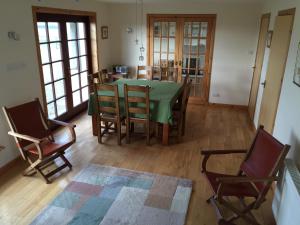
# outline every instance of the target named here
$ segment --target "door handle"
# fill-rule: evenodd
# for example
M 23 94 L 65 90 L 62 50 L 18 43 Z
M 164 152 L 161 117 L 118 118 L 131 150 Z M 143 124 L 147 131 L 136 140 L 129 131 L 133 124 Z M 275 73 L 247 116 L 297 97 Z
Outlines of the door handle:
M 178 64 L 177 60 L 176 62 L 175 60 L 175 66 L 179 65 Z
M 182 62 L 181 59 L 178 63 L 179 66 L 182 66 Z
M 260 84 L 265 88 L 266 84 L 266 79 L 265 81 Z

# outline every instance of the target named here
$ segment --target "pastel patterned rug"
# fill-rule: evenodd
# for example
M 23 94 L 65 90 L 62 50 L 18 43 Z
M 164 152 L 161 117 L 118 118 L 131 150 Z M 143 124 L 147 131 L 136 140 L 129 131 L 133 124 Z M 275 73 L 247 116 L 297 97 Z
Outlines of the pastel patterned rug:
M 92 164 L 80 172 L 73 180 L 40 214 L 31 224 L 64 225 L 66 224 L 71 225 L 184 225 L 192 188 L 192 181 L 187 179 L 134 171 Z

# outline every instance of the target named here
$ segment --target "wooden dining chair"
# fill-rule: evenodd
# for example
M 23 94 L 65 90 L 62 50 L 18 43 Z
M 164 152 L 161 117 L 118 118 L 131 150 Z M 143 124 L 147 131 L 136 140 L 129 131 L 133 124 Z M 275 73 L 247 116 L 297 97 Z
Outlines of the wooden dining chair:
M 177 131 L 177 137 L 180 141 L 181 139 L 181 137 L 185 134 L 186 118 L 186 112 L 192 84 L 192 80 L 190 79 L 188 79 L 186 84 L 183 85 L 182 97 L 181 95 L 179 99 L 178 105 L 173 107 L 173 116 L 175 123 L 173 127 L 171 127 Z
M 167 72 L 167 79 L 168 81 L 172 81 L 177 83 L 178 81 L 178 67 L 168 67 Z
M 218 218 L 218 224 L 233 224 L 234 221 L 240 218 L 250 224 L 259 225 L 252 213 L 252 210 L 258 209 L 266 199 L 266 195 L 274 181 L 278 180 L 277 174 L 279 170 L 283 165 L 284 160 L 291 146 L 282 144 L 260 126 L 249 150 L 207 150 L 200 152 L 204 157 L 202 163 L 202 172 L 206 178 L 214 194 L 206 201 L 215 207 Z M 245 157 L 241 165 L 237 175 L 231 175 L 212 172 L 208 171 L 206 167 L 208 159 L 213 155 L 218 155 L 233 154 L 244 153 Z M 221 205 L 232 212 L 233 216 L 226 218 L 223 217 L 219 208 Z M 235 197 L 240 200 L 241 204 L 240 208 L 233 205 L 231 201 L 229 201 L 228 197 Z M 245 203 L 245 198 L 254 199 L 249 203 Z
M 10 128 L 9 135 L 13 136 L 17 146 L 21 154 L 22 158 L 28 162 L 30 166 L 23 173 L 24 176 L 33 176 L 36 172 L 40 173 L 47 183 L 51 183 L 49 178 L 66 167 L 72 168 L 71 164 L 64 155 L 66 150 L 76 142 L 75 125 L 55 120 L 47 119 L 37 98 L 33 101 L 9 108 L 3 106 L 3 110 Z M 63 126 L 69 129 L 72 138 L 61 138 L 60 140 L 56 141 L 52 132 L 48 126 L 52 124 Z M 64 164 L 47 173 L 43 171 L 50 165 L 53 164 L 55 159 L 60 158 L 63 160 Z
M 152 80 L 152 66 L 137 66 L 137 79 L 150 80 Z
M 127 143 L 131 142 L 130 141 L 130 138 L 131 126 L 134 126 L 134 123 L 140 123 L 144 124 L 146 132 L 147 139 L 147 143 L 149 146 L 150 142 L 150 131 L 151 127 L 150 116 L 150 102 L 149 93 L 150 87 L 148 86 L 133 86 L 125 84 L 124 85 L 125 106 L 126 112 L 126 135 Z
M 96 90 L 95 95 L 96 93 L 95 101 L 97 117 L 98 143 L 102 143 L 102 137 L 106 134 L 111 134 L 116 131 L 117 133 L 118 144 L 121 145 L 121 139 L 126 136 L 121 133 L 122 122 L 125 120 L 125 116 L 121 114 L 120 108 L 119 99 L 118 85 L 101 84 L 98 79 L 94 79 L 94 89 Z
M 162 78 L 162 76 L 161 67 L 155 66 L 153 67 L 152 68 L 152 80 L 156 80 L 160 81 Z

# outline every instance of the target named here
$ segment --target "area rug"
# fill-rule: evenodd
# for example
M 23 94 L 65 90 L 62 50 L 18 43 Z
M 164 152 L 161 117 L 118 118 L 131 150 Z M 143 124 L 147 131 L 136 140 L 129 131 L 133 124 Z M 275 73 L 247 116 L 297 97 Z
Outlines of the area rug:
M 128 170 L 91 164 L 80 172 L 73 180 L 39 215 L 31 224 L 63 225 L 67 224 L 70 225 L 184 225 L 191 193 L 192 189 L 192 180 Z

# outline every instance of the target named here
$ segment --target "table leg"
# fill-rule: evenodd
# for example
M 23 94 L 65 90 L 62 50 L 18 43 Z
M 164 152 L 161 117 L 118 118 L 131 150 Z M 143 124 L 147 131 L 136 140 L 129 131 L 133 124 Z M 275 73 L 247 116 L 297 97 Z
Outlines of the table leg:
M 169 125 L 168 123 L 164 123 L 163 126 L 163 133 L 162 144 L 164 145 L 168 145 L 169 143 Z
M 92 117 L 92 131 L 94 136 L 97 136 L 98 135 L 97 126 L 97 118 L 94 114 Z

